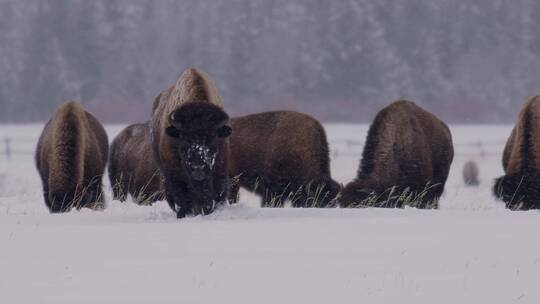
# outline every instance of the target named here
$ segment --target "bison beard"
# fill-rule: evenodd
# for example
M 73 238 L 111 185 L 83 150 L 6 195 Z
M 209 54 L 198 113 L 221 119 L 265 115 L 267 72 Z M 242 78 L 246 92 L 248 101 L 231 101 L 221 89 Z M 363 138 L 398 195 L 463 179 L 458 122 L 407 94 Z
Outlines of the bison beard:
M 218 196 L 216 198 L 212 181 L 208 180 L 198 181 L 193 180 L 189 183 L 177 181 L 173 178 L 166 178 L 165 180 L 166 198 L 171 209 L 177 214 L 177 218 L 182 218 L 189 214 L 199 214 L 203 215 L 212 213 L 217 203 L 224 203 L 224 195 Z

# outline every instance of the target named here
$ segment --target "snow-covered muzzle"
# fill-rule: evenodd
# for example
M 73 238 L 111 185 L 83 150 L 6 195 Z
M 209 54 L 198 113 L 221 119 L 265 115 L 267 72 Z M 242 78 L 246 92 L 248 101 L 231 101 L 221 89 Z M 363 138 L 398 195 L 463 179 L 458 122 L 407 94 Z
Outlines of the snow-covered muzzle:
M 216 161 L 217 153 L 216 149 L 211 149 L 208 145 L 201 143 L 192 143 L 188 148 L 186 152 L 185 158 L 185 163 L 188 170 L 192 178 L 197 181 L 201 181 L 204 180 L 210 176 L 214 167 Z

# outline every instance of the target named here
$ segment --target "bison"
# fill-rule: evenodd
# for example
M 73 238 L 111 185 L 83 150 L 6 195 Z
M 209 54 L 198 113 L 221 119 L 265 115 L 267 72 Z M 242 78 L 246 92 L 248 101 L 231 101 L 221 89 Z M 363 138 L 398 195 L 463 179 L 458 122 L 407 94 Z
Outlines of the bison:
M 232 131 L 231 127 L 227 125 L 229 117 L 223 108 L 223 104 L 215 86 L 208 74 L 198 69 L 188 69 L 180 77 L 174 86 L 161 93 L 156 102 L 151 121 L 151 138 L 153 155 L 163 179 L 165 196 L 171 208 L 179 218 L 189 215 L 209 214 L 214 211 L 216 206 L 226 201 L 228 195 L 229 183 L 228 177 L 229 137 Z
M 453 157 L 453 148 L 451 134 L 447 125 L 432 114 L 424 110 L 412 102 L 403 100 L 394 102 L 379 112 L 369 129 L 359 169 L 355 180 L 345 186 L 338 200 L 342 207 L 364 206 L 387 207 L 402 207 L 407 204 L 420 208 L 438 208 L 438 198 L 442 195 Z
M 285 200 L 289 199 L 294 207 L 304 207 L 313 206 L 322 207 L 329 206 L 339 191 L 340 187 L 331 177 L 330 173 L 328 144 L 324 129 L 316 119 L 301 113 L 290 111 L 277 111 L 249 115 L 241 117 L 232 118 L 230 124 L 233 130 L 230 140 L 231 145 L 230 174 L 234 181 L 231 187 L 229 201 L 236 202 L 240 185 L 262 196 L 262 206 L 282 206 Z
M 472 161 L 467 161 L 464 166 L 462 173 L 465 185 L 468 186 L 478 186 L 479 184 L 478 176 L 479 174 L 479 170 L 477 165 L 476 162 Z
M 151 148 L 151 135 L 149 122 L 134 124 L 127 127 L 114 139 L 111 145 L 110 151 L 108 171 L 115 201 L 116 200 L 125 201 L 129 193 L 135 202 L 142 205 L 151 204 L 156 201 L 163 199 L 163 192 L 161 186 L 161 180 L 159 170 Z
M 85 207 L 95 209 L 104 209 L 104 200 L 102 190 L 102 180 L 108 156 L 108 142 L 107 135 L 102 125 L 89 113 L 84 110 L 80 104 L 74 101 L 70 101 L 57 108 L 51 119 L 47 122 L 39 139 L 35 154 L 36 165 L 42 181 L 45 203 L 51 213 L 69 212 L 74 206 L 78 209 Z
M 540 209 L 540 140 L 536 138 L 540 135 L 540 96 L 535 96 L 529 100 L 521 110 L 516 124 L 511 132 L 503 152 L 502 162 L 505 175 L 496 179 L 493 189 L 495 196 L 504 202 L 507 208 L 513 210 L 519 210 Z

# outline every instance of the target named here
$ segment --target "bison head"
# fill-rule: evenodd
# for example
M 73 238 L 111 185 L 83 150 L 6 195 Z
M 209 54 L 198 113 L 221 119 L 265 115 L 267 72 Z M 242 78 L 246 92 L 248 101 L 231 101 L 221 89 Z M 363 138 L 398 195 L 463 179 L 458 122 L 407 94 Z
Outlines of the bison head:
M 173 141 L 179 161 L 193 182 L 201 182 L 209 179 L 213 174 L 219 152 L 220 143 L 231 134 L 232 130 L 227 124 L 229 117 L 222 109 L 208 102 L 190 102 L 173 111 L 169 116 L 169 127 L 166 128 L 166 133 Z
M 346 208 L 362 206 L 368 206 L 370 198 L 372 198 L 375 192 L 372 186 L 372 184 L 365 179 L 358 178 L 348 184 L 343 188 L 338 196 L 337 200 L 342 208 Z

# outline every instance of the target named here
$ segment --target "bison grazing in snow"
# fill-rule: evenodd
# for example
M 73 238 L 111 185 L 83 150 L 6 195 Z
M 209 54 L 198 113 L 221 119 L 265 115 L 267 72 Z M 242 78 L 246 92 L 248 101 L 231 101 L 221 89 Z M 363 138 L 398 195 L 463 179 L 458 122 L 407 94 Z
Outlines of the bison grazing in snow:
M 383 109 L 378 113 L 369 129 L 357 178 L 344 188 L 338 199 L 342 207 L 363 206 L 390 207 L 402 207 L 407 204 L 420 208 L 438 208 L 438 198 L 442 195 L 453 157 L 453 150 L 451 134 L 447 126 L 435 116 L 419 107 L 415 103 L 407 101 L 397 101 Z
M 235 180 L 232 184 L 230 198 L 231 203 L 238 199 L 238 191 L 241 186 L 262 195 L 262 206 L 282 206 L 285 200 L 289 199 L 294 207 L 302 207 L 315 206 L 321 207 L 328 206 L 338 193 L 340 186 L 330 177 L 329 156 L 328 145 L 324 129 L 318 121 L 307 115 L 291 111 L 276 111 L 249 115 L 231 119 L 230 123 L 233 130 L 231 140 L 230 174 Z
M 479 170 L 477 164 L 473 161 L 470 161 L 466 162 L 463 168 L 463 172 L 462 172 L 465 185 L 470 186 L 478 186 L 479 184 L 478 176 L 479 174 Z
M 151 123 L 151 135 L 153 155 L 163 179 L 165 195 L 170 207 L 176 212 L 178 219 L 190 214 L 196 215 L 212 213 L 216 205 L 226 201 L 229 187 L 227 166 L 229 154 L 229 142 L 228 137 L 233 130 L 227 125 L 229 118 L 223 109 L 223 105 L 214 84 L 206 73 L 198 69 L 188 69 L 181 76 L 174 86 L 161 93 L 156 102 Z
M 108 156 L 108 141 L 106 133 L 101 124 L 90 114 L 85 111 L 78 102 L 70 101 L 59 107 L 45 126 L 38 142 L 35 155 L 36 165 L 42 181 L 45 202 L 51 213 L 69 212 L 73 207 L 79 208 L 86 207 L 94 209 L 104 209 L 104 201 L 102 193 L 102 180 Z
M 519 114 L 518 121 L 514 127 L 504 149 L 502 161 L 505 175 L 495 180 L 494 192 L 497 197 L 506 203 L 506 207 L 513 210 L 540 209 L 540 95 L 530 99 L 525 105 Z
M 161 188 L 161 182 L 159 170 L 151 148 L 151 138 L 149 123 L 144 123 L 131 125 L 124 129 L 114 140 L 111 144 L 108 171 L 115 201 L 116 200 L 124 201 L 129 193 L 137 204 L 150 204 L 156 201 L 163 199 L 163 192 Z

